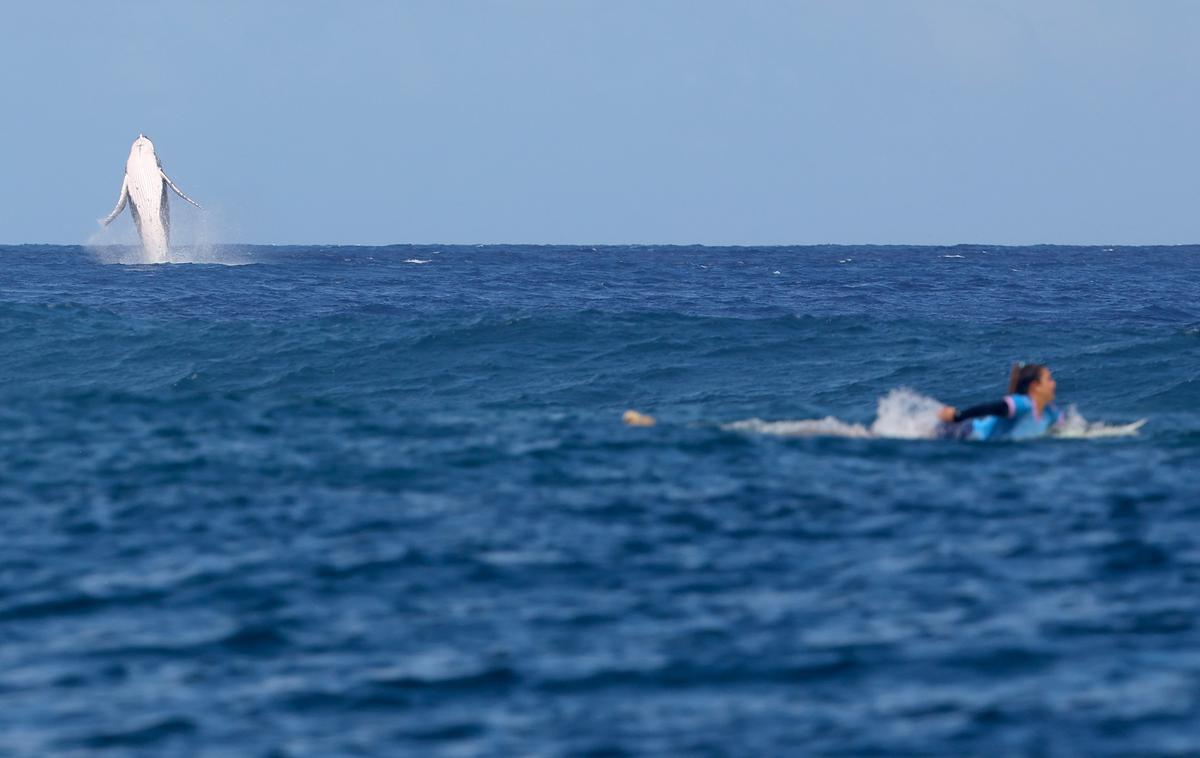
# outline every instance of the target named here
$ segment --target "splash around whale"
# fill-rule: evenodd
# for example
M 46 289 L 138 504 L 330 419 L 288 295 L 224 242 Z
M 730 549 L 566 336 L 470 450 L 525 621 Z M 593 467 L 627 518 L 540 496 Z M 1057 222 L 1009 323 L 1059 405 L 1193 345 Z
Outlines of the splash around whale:
M 141 133 L 132 144 L 117 204 L 109 215 L 99 223 L 105 228 L 118 217 L 127 204 L 137 227 L 143 250 L 144 263 L 163 263 L 168 261 L 170 238 L 170 217 L 167 188 L 171 189 L 183 199 L 200 209 L 199 204 L 183 193 L 164 171 L 152 141 Z

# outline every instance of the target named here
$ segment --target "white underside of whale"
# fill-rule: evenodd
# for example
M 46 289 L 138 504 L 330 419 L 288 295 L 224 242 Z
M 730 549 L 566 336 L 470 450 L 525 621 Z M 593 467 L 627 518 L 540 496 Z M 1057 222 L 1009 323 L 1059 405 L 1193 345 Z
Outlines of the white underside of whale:
M 165 173 L 157 156 L 152 142 L 141 134 L 132 145 L 118 201 L 112 212 L 102 222 L 103 227 L 109 225 L 128 204 L 139 233 L 144 251 L 146 262 L 159 263 L 168 261 L 170 224 L 167 191 L 168 187 L 185 200 L 198 208 L 199 204 L 183 193 Z

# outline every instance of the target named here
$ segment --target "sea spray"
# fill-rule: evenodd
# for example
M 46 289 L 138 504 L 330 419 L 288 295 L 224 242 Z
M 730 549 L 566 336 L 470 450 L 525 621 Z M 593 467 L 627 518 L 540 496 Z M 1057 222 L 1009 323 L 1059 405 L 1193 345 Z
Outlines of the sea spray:
M 206 206 L 204 212 L 188 213 L 177 229 L 173 226 L 172 235 L 180 244 L 172 244 L 170 259 L 172 263 L 192 263 L 230 265 L 243 265 L 253 262 L 241 249 L 235 246 L 219 244 L 216 239 L 230 236 L 228 226 L 219 207 Z
M 226 225 L 219 209 L 207 208 L 203 211 L 184 212 L 176 215 L 171 228 L 171 241 L 166 263 L 194 263 L 228 265 L 244 265 L 253 261 L 237 246 L 219 244 L 213 240 L 226 235 Z M 107 227 L 98 228 L 82 245 L 97 261 L 104 264 L 147 265 L 154 263 L 147 259 L 132 222 L 117 221 Z
M 97 262 L 105 264 L 140 264 L 144 262 L 142 247 L 132 223 L 123 223 L 119 221 L 106 227 L 98 227 L 82 245 Z
M 1140 428 L 1146 423 L 1147 419 L 1142 419 L 1126 424 L 1110 424 L 1103 422 L 1089 422 L 1078 411 L 1075 405 L 1070 405 L 1066 409 L 1060 422 L 1051 429 L 1051 434 L 1056 437 L 1064 438 L 1093 439 L 1109 437 L 1124 437 L 1137 435 Z
M 908 388 L 901 387 L 890 391 L 878 400 L 876 418 L 871 427 L 872 435 L 879 437 L 910 439 L 927 439 L 935 436 L 938 424 L 937 412 L 944 405 L 933 398 L 922 395 Z

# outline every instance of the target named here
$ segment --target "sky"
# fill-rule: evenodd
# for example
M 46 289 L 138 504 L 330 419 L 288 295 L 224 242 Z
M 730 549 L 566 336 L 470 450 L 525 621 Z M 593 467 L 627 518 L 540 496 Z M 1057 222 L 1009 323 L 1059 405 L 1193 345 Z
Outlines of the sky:
M 1200 3 L 1189 0 L 846 0 L 834 2 L 747 0 L 461 0 L 304 2 L 40 2 L 4 2 L 0 49 L 0 243 L 84 244 L 117 200 L 129 146 L 141 131 L 153 139 L 167 173 L 207 210 L 203 218 L 176 198 L 172 217 L 223 242 L 272 244 L 515 243 L 562 244 L 1183 244 L 1200 242 Z M 132 235 L 127 213 L 114 233 Z

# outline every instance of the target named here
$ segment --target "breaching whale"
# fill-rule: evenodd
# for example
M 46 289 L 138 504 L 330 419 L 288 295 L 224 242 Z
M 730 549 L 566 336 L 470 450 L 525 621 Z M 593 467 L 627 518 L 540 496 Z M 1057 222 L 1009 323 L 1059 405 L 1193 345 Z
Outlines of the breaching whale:
M 132 144 L 118 201 L 115 208 L 101 223 L 106 227 L 121 213 L 127 203 L 139 233 L 146 256 L 147 262 L 159 263 L 167 261 L 170 223 L 167 186 L 182 198 L 200 209 L 200 205 L 182 192 L 163 170 L 153 144 L 145 135 L 140 134 Z

